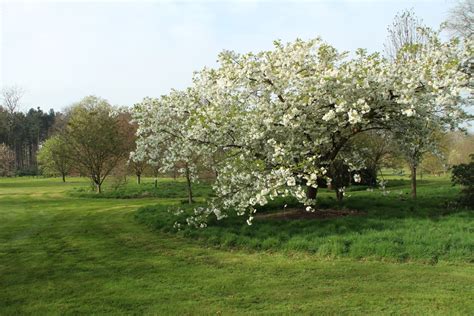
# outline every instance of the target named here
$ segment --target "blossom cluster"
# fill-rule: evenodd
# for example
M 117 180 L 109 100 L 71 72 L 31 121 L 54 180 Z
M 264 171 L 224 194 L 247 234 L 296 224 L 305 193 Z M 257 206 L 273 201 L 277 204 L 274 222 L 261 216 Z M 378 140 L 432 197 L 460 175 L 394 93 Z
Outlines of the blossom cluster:
M 308 187 L 317 188 L 317 179 L 328 179 L 328 169 L 341 150 L 353 136 L 368 130 L 380 129 L 397 130 L 404 129 L 406 133 L 416 133 L 419 122 L 433 122 L 444 125 L 457 126 L 465 116 L 461 100 L 465 90 L 471 93 L 472 80 L 461 65 L 471 58 L 473 51 L 472 42 L 459 43 L 455 41 L 441 42 L 435 33 L 430 33 L 427 43 L 411 49 L 413 58 L 386 59 L 378 53 L 369 54 L 364 50 L 357 50 L 352 58 L 347 52 L 340 52 L 319 38 L 307 41 L 299 40 L 285 44 L 276 40 L 273 50 L 243 54 L 225 50 L 219 56 L 219 67 L 202 69 L 194 74 L 192 86 L 184 91 L 174 91 L 158 99 L 147 98 L 134 107 L 134 120 L 138 123 L 136 159 L 144 159 L 163 166 L 163 170 L 168 170 L 178 162 L 186 163 L 195 171 L 198 163 L 206 163 L 218 175 L 214 185 L 216 197 L 207 208 L 195 209 L 195 216 L 188 219 L 188 223 L 202 228 L 206 217 L 213 214 L 219 219 L 234 211 L 241 215 L 247 214 L 249 226 L 257 209 L 278 196 L 293 196 L 306 205 L 309 212 L 314 210 L 315 200 L 306 193 Z M 408 120 L 414 124 L 400 125 Z M 360 181 L 360 176 L 356 175 L 353 180 Z

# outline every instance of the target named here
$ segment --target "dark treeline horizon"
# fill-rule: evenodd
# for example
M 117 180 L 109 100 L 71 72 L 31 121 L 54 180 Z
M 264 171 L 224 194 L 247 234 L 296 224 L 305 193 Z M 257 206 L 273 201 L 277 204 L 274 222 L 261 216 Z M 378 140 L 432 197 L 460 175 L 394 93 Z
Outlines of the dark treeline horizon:
M 20 175 L 34 175 L 38 173 L 37 152 L 41 144 L 54 133 L 55 125 L 59 117 L 63 117 L 62 112 L 55 112 L 52 108 L 48 111 L 44 111 L 39 107 L 35 108 L 31 108 L 27 111 L 23 111 L 15 109 L 10 110 L 6 107 L 0 105 L 0 142 L 8 146 L 14 153 L 15 158 L 14 163 L 15 174 Z

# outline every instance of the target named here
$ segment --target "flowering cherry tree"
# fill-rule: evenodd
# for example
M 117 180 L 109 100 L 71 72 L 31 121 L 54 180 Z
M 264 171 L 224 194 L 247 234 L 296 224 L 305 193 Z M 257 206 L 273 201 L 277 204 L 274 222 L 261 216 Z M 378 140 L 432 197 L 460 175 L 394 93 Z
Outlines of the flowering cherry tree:
M 162 155 L 162 161 L 190 161 L 193 155 L 212 155 L 217 178 L 214 187 L 217 198 L 206 208 L 199 208 L 187 223 L 201 225 L 204 218 L 213 213 L 219 218 L 225 217 L 226 212 L 235 211 L 240 215 L 248 214 L 249 225 L 257 207 L 278 196 L 293 196 L 306 205 L 307 211 L 314 211 L 316 199 L 318 177 L 330 181 L 328 170 L 345 145 L 353 136 L 369 130 L 392 129 L 409 117 L 421 117 L 425 120 L 442 121 L 455 127 L 465 114 L 459 104 L 462 89 L 469 86 L 469 77 L 460 65 L 472 55 L 472 43 L 441 42 L 435 34 L 429 33 L 427 43 L 409 48 L 417 51 L 417 59 L 403 59 L 396 62 L 383 58 L 379 53 L 369 54 L 360 48 L 352 58 L 319 39 L 305 41 L 299 40 L 286 44 L 276 41 L 273 50 L 244 54 L 226 51 L 219 54 L 219 67 L 215 69 L 206 68 L 195 74 L 192 87 L 182 92 L 174 91 L 158 100 L 146 99 L 135 107 L 135 119 L 139 125 L 137 154 L 152 160 Z M 169 145 L 164 152 L 155 150 L 164 142 Z
M 188 201 L 191 205 L 193 201 L 191 182 L 197 178 L 197 164 L 207 161 L 203 157 L 211 152 L 205 148 L 205 142 L 201 141 L 193 136 L 192 121 L 196 119 L 193 114 L 197 102 L 193 99 L 194 95 L 189 91 L 173 91 L 168 95 L 158 98 L 146 98 L 134 107 L 134 121 L 138 122 L 137 137 L 137 150 L 131 153 L 131 159 L 136 163 L 145 161 L 154 166 L 159 166 L 160 172 L 167 172 L 173 170 L 177 167 L 180 174 L 184 175 L 187 181 Z

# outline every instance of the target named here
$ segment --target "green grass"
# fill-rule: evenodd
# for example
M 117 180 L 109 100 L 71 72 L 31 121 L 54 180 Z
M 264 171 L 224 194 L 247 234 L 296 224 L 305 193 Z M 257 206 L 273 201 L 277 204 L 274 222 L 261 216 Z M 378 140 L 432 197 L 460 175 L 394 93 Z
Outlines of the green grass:
M 69 194 L 74 197 L 91 198 L 102 198 L 125 199 L 153 197 L 162 199 L 165 198 L 181 198 L 186 201 L 187 193 L 187 187 L 185 179 L 176 179 L 176 180 L 165 178 L 166 179 L 161 178 L 158 180 L 157 187 L 154 186 L 153 180 L 149 178 L 145 178 L 141 184 L 137 185 L 132 177 L 125 183 L 116 188 L 112 188 L 110 184 L 106 183 L 102 194 L 97 194 L 90 189 L 92 188 L 82 186 L 73 188 Z M 203 182 L 193 184 L 193 194 L 195 197 L 208 198 L 212 196 L 212 192 L 211 185 L 207 182 Z
M 83 198 L 72 196 L 68 193 L 73 187 L 88 186 L 83 178 L 64 184 L 58 179 L 0 179 L 0 315 L 41 314 L 238 314 L 246 313 L 299 314 L 468 314 L 474 310 L 474 266 L 461 257 L 450 260 L 440 260 L 435 266 L 418 261 L 404 264 L 374 260 L 356 260 L 348 257 L 324 258 L 307 251 L 281 251 L 279 247 L 274 251 L 237 250 L 226 246 L 221 249 L 206 246 L 207 241 L 160 230 L 151 230 L 136 221 L 136 209 L 143 206 L 160 204 L 162 208 L 178 206 L 183 197 L 170 198 L 112 199 Z M 456 235 L 458 227 L 472 223 L 472 218 L 459 209 L 443 215 L 440 207 L 433 218 L 426 214 L 428 205 L 406 220 L 423 220 L 436 225 L 448 219 L 452 222 L 450 234 Z M 406 204 L 399 216 L 387 215 L 387 221 L 402 221 L 413 205 Z M 368 204 L 368 193 L 360 191 L 361 197 L 353 196 L 353 203 Z M 319 228 L 329 224 L 319 222 L 309 225 L 315 234 Z M 383 209 L 383 199 L 376 199 L 371 207 Z M 425 202 L 435 204 L 439 194 L 435 192 Z M 439 190 L 451 196 L 457 191 L 454 187 L 452 194 L 445 185 Z M 436 188 L 427 184 L 424 194 Z M 256 222 L 253 227 L 257 237 L 259 229 Z M 458 247 L 459 240 L 453 238 L 453 246 Z M 472 231 L 463 235 L 472 239 Z M 282 227 L 274 226 L 275 231 Z
M 212 219 L 207 229 L 197 229 L 184 225 L 178 235 L 192 240 L 197 239 L 206 245 L 227 249 L 238 249 L 292 252 L 300 251 L 309 253 L 319 258 L 333 257 L 401 262 L 416 261 L 424 263 L 434 264 L 440 261 L 474 263 L 474 210 L 450 206 L 449 202 L 455 201 L 460 190 L 450 185 L 445 178 L 420 181 L 418 201 L 413 201 L 408 195 L 407 180 L 390 181 L 395 184 L 388 188 L 391 192 L 387 197 L 378 192 L 353 191 L 343 204 L 336 203 L 333 192 L 323 191 L 320 195 L 320 208 L 322 213 L 327 208 L 337 208 L 357 210 L 367 215 L 361 216 L 350 216 L 331 219 L 301 219 L 297 220 L 255 219 L 252 226 L 248 226 L 245 221 L 246 217 L 233 216 L 220 221 Z M 158 231 L 173 234 L 177 234 L 172 224 L 177 221 L 185 224 L 185 218 L 192 214 L 192 207 L 178 206 L 187 211 L 179 217 L 167 211 L 171 207 L 159 204 L 142 207 L 137 214 L 137 220 Z M 284 204 L 295 206 L 294 200 L 279 200 L 263 208 L 260 212 L 281 212 Z

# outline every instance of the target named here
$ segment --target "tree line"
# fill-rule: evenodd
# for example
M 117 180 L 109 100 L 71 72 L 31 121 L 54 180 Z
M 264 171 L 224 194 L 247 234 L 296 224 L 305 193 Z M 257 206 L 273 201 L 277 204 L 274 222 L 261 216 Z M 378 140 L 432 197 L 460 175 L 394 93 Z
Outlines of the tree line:
M 9 88 L 4 88 L 1 93 L 0 120 L 0 144 L 3 144 L 1 150 L 6 157 L 10 157 L 9 161 L 3 169 L 1 173 L 5 175 L 33 175 L 38 173 L 37 154 L 39 147 L 46 139 L 52 135 L 53 129 L 57 114 L 52 109 L 48 112 L 44 112 L 39 108 L 32 108 L 25 113 L 20 111 L 21 99 L 23 92 L 19 87 L 11 87 Z

